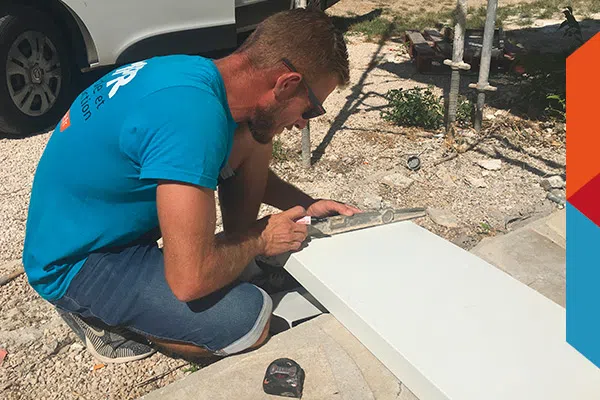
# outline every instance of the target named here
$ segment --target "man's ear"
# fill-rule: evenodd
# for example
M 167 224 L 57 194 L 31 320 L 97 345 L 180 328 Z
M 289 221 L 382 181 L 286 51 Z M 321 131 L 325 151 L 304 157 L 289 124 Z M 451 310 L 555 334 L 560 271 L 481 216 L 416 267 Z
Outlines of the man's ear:
M 294 97 L 297 93 L 298 89 L 301 84 L 302 78 L 302 74 L 291 72 L 280 75 L 277 80 L 273 89 L 274 93 L 276 99 L 281 101 L 290 99 Z

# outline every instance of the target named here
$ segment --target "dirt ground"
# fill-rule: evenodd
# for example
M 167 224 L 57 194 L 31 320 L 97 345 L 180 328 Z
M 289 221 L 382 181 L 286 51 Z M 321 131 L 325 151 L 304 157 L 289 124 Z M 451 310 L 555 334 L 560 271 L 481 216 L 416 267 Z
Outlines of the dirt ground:
M 442 226 L 428 217 L 414 222 L 468 250 L 484 237 L 503 233 L 523 223 L 551 212 L 559 206 L 546 198 L 547 192 L 539 183 L 545 177 L 565 174 L 565 139 L 564 124 L 541 124 L 515 118 L 508 110 L 486 108 L 484 129 L 480 135 L 468 129 L 460 132 L 459 140 L 481 141 L 475 148 L 455 158 L 438 164 L 449 152 L 444 138 L 422 130 L 397 127 L 382 120 L 380 112 L 386 101 L 382 97 L 389 89 L 431 85 L 439 96 L 448 86 L 449 75 L 422 75 L 417 73 L 403 46 L 394 38 L 382 44 L 365 41 L 361 36 L 349 35 L 348 39 L 352 70 L 350 85 L 333 93 L 324 104 L 327 115 L 310 123 L 314 165 L 308 170 L 301 166 L 301 137 L 296 129 L 280 136 L 280 149 L 272 168 L 280 175 L 316 197 L 337 199 L 368 209 L 384 207 L 425 207 L 437 209 L 447 219 Z M 132 399 L 181 378 L 191 372 L 187 363 L 158 354 L 138 362 L 122 365 L 111 365 L 94 370 L 95 362 L 48 304 L 35 294 L 23 275 L 0 289 L 0 348 L 8 349 L 8 355 L 0 369 L 0 391 L 2 399 Z M 37 162 L 49 137 L 49 133 L 23 139 L 0 139 L 0 219 L 3 230 L 0 240 L 0 275 L 10 272 L 21 255 L 30 187 Z M 355 1 L 343 0 L 332 9 L 332 13 L 353 12 L 360 14 L 391 2 Z M 423 166 L 416 173 L 406 168 L 407 156 L 419 153 Z M 486 170 L 477 163 L 482 160 L 500 160 L 500 170 Z M 461 93 L 469 91 L 467 84 L 476 80 L 476 75 L 472 74 L 463 77 Z
M 384 0 L 374 1 L 370 0 L 356 1 L 352 1 L 342 0 L 337 3 L 327 11 L 332 15 L 343 16 L 351 14 L 362 15 L 379 8 L 389 8 L 392 12 L 400 14 L 413 11 L 418 11 L 423 8 L 429 11 L 437 11 L 446 8 L 452 8 L 456 6 L 456 1 L 448 0 L 437 1 L 431 0 L 426 0 L 423 2 L 407 2 L 391 0 Z M 468 7 L 478 7 L 487 5 L 487 0 L 468 0 Z M 509 4 L 522 3 L 525 1 L 515 0 L 508 0 L 500 2 L 504 5 Z

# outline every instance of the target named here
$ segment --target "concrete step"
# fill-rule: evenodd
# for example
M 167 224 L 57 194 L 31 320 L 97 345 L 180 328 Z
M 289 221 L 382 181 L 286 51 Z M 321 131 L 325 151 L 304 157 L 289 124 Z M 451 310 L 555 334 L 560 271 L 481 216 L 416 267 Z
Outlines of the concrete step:
M 408 400 L 418 400 L 395 376 L 334 318 L 329 314 L 324 314 L 289 330 L 275 336 L 261 348 L 255 351 L 226 358 L 190 375 L 179 381 L 144 396 L 143 400 L 189 400 L 206 399 L 217 400 L 246 399 L 250 400 L 282 398 L 265 394 L 262 389 L 262 382 L 267 367 L 274 359 L 288 357 L 299 363 L 306 373 L 303 400 L 343 399 L 352 400 L 385 399 Z
M 471 252 L 514 277 L 523 283 L 531 287 L 561 306 L 565 307 L 566 267 L 566 217 L 565 210 L 560 210 L 546 217 L 540 219 L 505 235 L 487 238 L 481 241 Z

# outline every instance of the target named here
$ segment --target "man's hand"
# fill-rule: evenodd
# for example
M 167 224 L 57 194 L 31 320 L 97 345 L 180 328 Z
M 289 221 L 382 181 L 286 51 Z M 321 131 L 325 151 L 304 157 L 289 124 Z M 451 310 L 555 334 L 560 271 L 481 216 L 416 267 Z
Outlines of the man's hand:
M 257 223 L 258 228 L 262 231 L 260 237 L 262 245 L 263 254 L 267 256 L 273 256 L 300 249 L 302 242 L 306 239 L 308 226 L 294 222 L 306 215 L 306 211 L 301 206 L 297 206 L 282 213 L 271 215 L 261 219 Z
M 311 216 L 318 217 L 325 217 L 338 214 L 346 216 L 351 216 L 357 213 L 361 213 L 362 211 L 355 207 L 335 201 L 331 200 L 318 200 L 308 207 L 306 214 Z

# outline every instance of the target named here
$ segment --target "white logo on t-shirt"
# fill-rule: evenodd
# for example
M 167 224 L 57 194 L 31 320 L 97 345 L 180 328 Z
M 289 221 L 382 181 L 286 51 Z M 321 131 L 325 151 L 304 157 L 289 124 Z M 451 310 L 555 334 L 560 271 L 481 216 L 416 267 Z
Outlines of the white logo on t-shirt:
M 145 66 L 147 62 L 142 61 L 136 62 L 125 67 L 117 69 L 112 75 L 114 76 L 121 75 L 121 76 L 106 83 L 106 87 L 112 87 L 108 95 L 110 99 L 115 95 L 119 88 L 127 84 L 136 76 L 137 72 Z

